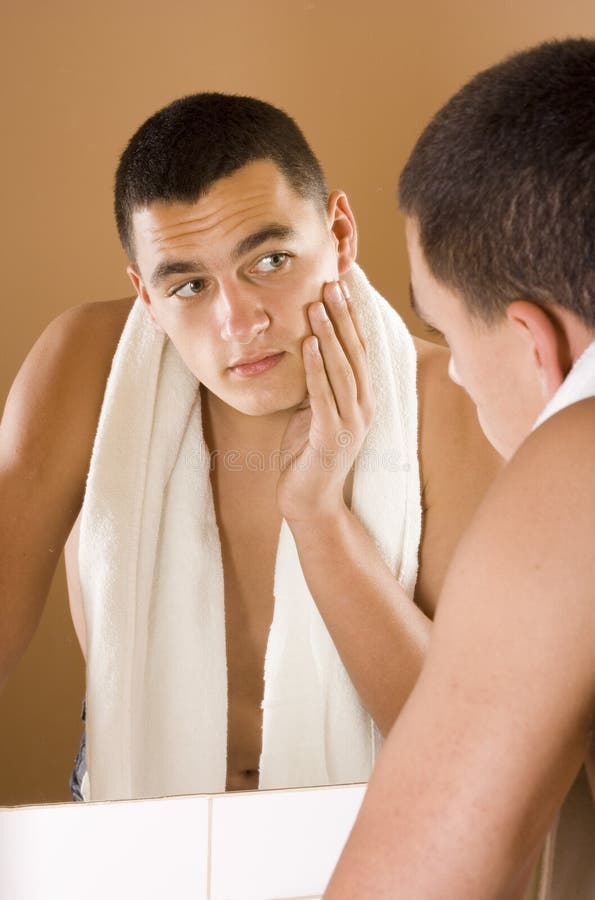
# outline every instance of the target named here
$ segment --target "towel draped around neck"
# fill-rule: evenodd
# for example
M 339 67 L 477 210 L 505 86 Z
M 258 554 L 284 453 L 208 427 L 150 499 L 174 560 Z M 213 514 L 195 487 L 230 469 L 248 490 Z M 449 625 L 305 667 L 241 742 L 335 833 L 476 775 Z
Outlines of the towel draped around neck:
M 81 520 L 79 567 L 87 631 L 87 755 L 90 800 L 108 800 L 225 791 L 227 762 L 227 678 L 224 581 L 220 541 L 210 481 L 210 456 L 203 437 L 199 385 L 169 340 L 154 328 L 140 299 L 136 300 L 125 326 L 108 379 L 91 460 Z M 260 787 L 294 787 L 368 780 L 378 748 L 379 735 L 358 697 L 306 585 L 291 531 L 282 523 L 274 573 L 274 610 L 265 659 Z M 374 539 L 380 553 L 409 596 L 414 596 L 421 525 L 420 485 L 417 452 L 416 356 L 413 341 L 399 316 L 371 286 L 362 271 L 355 265 L 346 278 L 363 323 L 377 408 L 375 419 L 355 464 L 352 509 Z

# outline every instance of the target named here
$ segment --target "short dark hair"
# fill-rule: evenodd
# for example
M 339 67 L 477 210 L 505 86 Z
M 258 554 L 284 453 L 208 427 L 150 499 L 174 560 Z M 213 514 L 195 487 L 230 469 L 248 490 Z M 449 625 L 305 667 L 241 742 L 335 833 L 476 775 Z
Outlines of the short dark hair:
M 278 108 L 255 98 L 217 93 L 199 93 L 175 100 L 145 121 L 135 133 L 121 156 L 115 179 L 115 213 L 120 240 L 129 257 L 134 258 L 132 219 L 133 212 L 156 201 L 175 202 L 195 202 L 215 181 L 230 175 L 250 162 L 262 159 L 271 160 L 277 165 L 297 194 L 326 205 L 328 192 L 321 166 L 294 120 Z
M 440 109 L 420 137 L 402 173 L 399 186 L 399 202 L 404 213 L 417 221 L 424 256 L 433 277 L 461 295 L 471 312 L 487 323 L 500 319 L 511 301 L 525 298 L 545 307 L 554 302 L 575 313 L 587 325 L 595 328 L 595 40 L 577 38 L 546 43 L 517 54 L 477 75 Z

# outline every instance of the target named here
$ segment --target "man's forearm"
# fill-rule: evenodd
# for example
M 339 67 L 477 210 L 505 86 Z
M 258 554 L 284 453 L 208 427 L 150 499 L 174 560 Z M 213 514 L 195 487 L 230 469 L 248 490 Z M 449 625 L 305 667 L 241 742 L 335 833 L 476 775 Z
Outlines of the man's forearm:
M 337 514 L 313 521 L 309 519 L 288 522 L 294 537 L 306 581 L 345 666 L 365 706 L 383 734 L 387 733 L 411 691 L 420 673 L 429 636 L 430 621 L 407 596 L 396 578 L 384 563 L 374 542 L 361 524 L 346 506 Z

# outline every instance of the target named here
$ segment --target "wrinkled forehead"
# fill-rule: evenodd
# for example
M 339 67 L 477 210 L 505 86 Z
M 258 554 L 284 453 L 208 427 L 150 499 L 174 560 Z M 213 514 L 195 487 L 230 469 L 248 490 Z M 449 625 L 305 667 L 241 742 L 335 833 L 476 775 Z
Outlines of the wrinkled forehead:
M 263 227 L 275 225 L 296 231 L 310 226 L 317 218 L 320 222 L 319 208 L 315 201 L 300 196 L 273 162 L 260 159 L 243 167 L 232 174 L 213 183 L 207 192 L 192 202 L 175 202 L 157 201 L 133 212 L 133 233 L 137 259 L 165 252 L 182 252 L 197 248 L 199 244 L 221 247 L 237 242 L 244 235 Z

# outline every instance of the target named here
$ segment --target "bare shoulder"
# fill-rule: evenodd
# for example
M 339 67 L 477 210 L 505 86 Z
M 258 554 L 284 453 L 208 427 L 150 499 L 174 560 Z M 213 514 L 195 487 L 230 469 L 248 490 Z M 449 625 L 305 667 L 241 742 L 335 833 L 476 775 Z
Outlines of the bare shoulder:
M 590 474 L 595 480 L 595 467 L 593 467 L 593 442 L 595 438 L 595 396 L 570 405 L 548 419 L 527 438 L 514 458 L 523 462 L 527 458 L 536 457 L 547 459 L 551 462 L 555 460 L 559 468 L 566 470 L 566 460 L 572 463 L 582 462 L 587 464 L 585 475 Z
M 585 755 L 587 735 L 592 732 L 595 710 L 595 554 L 592 547 L 595 528 L 595 468 L 592 461 L 595 438 L 595 397 L 563 409 L 529 435 L 492 484 L 458 548 L 446 578 L 436 628 L 434 646 L 443 665 L 442 674 L 457 660 L 459 682 L 475 703 L 493 711 L 500 706 L 502 723 L 492 731 L 510 737 L 520 724 L 530 722 L 535 744 L 518 752 L 519 760 L 526 755 L 526 767 L 521 781 L 538 773 L 538 755 L 560 752 L 559 767 L 575 753 L 578 760 Z M 552 787 L 552 768 L 548 769 L 543 784 Z
M 60 378 L 64 374 L 72 375 L 77 369 L 90 373 L 101 370 L 101 375 L 111 363 L 120 336 L 134 300 L 127 298 L 118 300 L 88 303 L 66 310 L 48 324 L 29 353 L 17 377 L 17 382 L 22 373 L 32 376 L 35 370 L 37 381 L 50 375 Z
M 32 636 L 39 620 L 60 552 L 82 505 L 89 463 L 111 361 L 132 301 L 127 300 L 81 306 L 60 314 L 42 333 L 22 364 L 9 393 L 0 424 L 0 592 L 3 598 L 0 634 L 0 683 L 7 676 Z
M 24 361 L 11 388 L 0 427 L 0 451 L 5 461 L 7 455 L 24 463 L 29 459 L 32 464 L 41 465 L 52 449 L 79 442 L 83 454 L 89 450 L 89 441 L 93 438 L 112 359 L 126 319 L 134 301 L 130 299 L 85 304 L 68 310 L 61 314 L 46 327 Z
M 595 396 L 569 406 L 549 419 L 529 435 L 505 468 L 498 480 L 497 489 L 491 493 L 486 514 L 491 519 L 500 508 L 506 508 L 506 521 L 512 529 L 526 520 L 531 520 L 531 534 L 541 543 L 540 531 L 552 536 L 564 533 L 563 542 L 556 545 L 562 550 L 569 534 L 573 543 L 585 540 L 592 547 L 592 533 L 595 526 L 595 471 L 593 452 L 595 444 Z M 587 526 L 591 533 L 585 532 Z
M 459 860 L 462 840 L 470 849 L 470 857 L 486 861 L 470 882 L 466 875 L 457 897 L 476 896 L 473 885 L 486 885 L 498 865 L 507 875 L 520 868 L 543 839 L 588 750 L 592 738 L 595 707 L 595 556 L 592 545 L 595 522 L 595 467 L 592 460 L 595 435 L 595 398 L 578 403 L 557 414 L 530 435 L 495 480 L 458 548 L 446 580 L 424 668 L 412 696 L 396 725 L 370 786 L 359 834 L 360 850 L 371 833 L 374 852 L 390 861 L 398 842 L 393 828 L 387 840 L 386 820 L 396 821 L 404 841 L 413 833 L 416 840 L 403 851 L 407 862 L 411 846 L 440 846 L 444 860 Z M 438 872 L 434 884 L 451 884 L 454 868 Z M 499 896 L 506 879 L 499 876 L 488 896 Z M 385 884 L 393 883 L 399 860 L 386 875 Z M 415 871 L 427 871 L 426 858 Z M 409 896 L 417 896 L 418 877 Z M 378 827 L 371 818 L 375 802 Z
M 91 353 L 91 361 L 96 363 L 100 359 L 107 357 L 111 360 L 115 351 L 125 323 L 134 302 L 133 297 L 115 300 L 86 303 L 66 310 L 50 322 L 40 337 L 32 352 L 41 344 L 45 349 L 70 350 L 70 354 L 60 354 L 59 361 L 64 363 L 83 355 L 76 351 L 80 348 Z
M 452 571 L 453 585 L 460 576 L 498 595 L 498 606 L 512 605 L 516 617 L 525 611 L 543 624 L 551 620 L 561 630 L 562 619 L 588 642 L 591 654 L 595 648 L 595 555 L 593 551 L 593 534 L 595 530 L 595 468 L 593 464 L 593 448 L 595 440 L 595 397 L 570 406 L 551 418 L 528 437 L 494 482 L 463 541 Z

